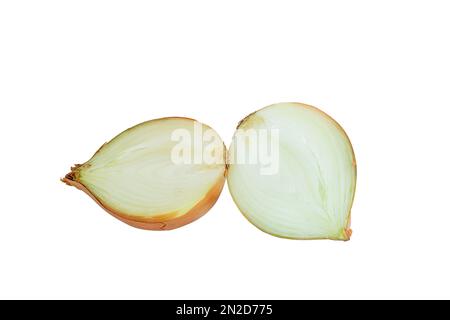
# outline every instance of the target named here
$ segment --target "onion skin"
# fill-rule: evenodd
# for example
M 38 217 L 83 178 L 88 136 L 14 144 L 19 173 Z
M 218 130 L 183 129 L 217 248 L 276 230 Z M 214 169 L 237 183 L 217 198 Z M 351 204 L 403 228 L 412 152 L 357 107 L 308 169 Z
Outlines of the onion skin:
M 187 212 L 178 217 L 176 212 L 162 213 L 158 215 L 150 217 L 142 217 L 129 215 L 113 208 L 104 203 L 89 190 L 78 178 L 80 170 L 84 167 L 90 166 L 88 161 L 83 164 L 76 164 L 71 168 L 71 172 L 67 174 L 60 180 L 66 184 L 77 188 L 85 193 L 97 203 L 103 209 L 117 219 L 133 227 L 146 230 L 157 230 L 155 231 L 172 230 L 184 226 L 198 219 L 208 212 L 214 205 L 218 199 L 221 193 L 226 180 L 227 165 L 226 164 L 226 148 L 224 144 L 224 154 L 223 175 L 220 176 L 204 197 L 200 200 Z M 156 121 L 178 119 L 197 121 L 191 118 L 181 117 L 166 117 L 151 120 L 129 128 L 118 135 L 119 136 L 134 128 L 149 122 Z M 104 143 L 94 154 L 91 159 L 95 157 L 105 146 L 112 142 L 116 138 L 113 138 L 110 142 Z
M 188 224 L 198 219 L 209 211 L 213 207 L 220 195 L 225 182 L 225 176 L 217 181 L 216 185 L 211 189 L 205 197 L 201 200 L 187 213 L 182 216 L 171 219 L 171 214 L 164 214 L 158 217 L 144 218 L 133 217 L 113 209 L 105 205 L 98 199 L 81 183 L 74 179 L 73 171 L 60 180 L 70 186 L 73 186 L 84 192 L 96 202 L 101 207 L 112 216 L 125 223 L 136 228 L 147 230 L 170 230 L 178 228 Z M 74 169 L 82 165 L 75 165 Z
M 229 183 L 229 191 L 233 200 L 241 213 L 247 221 L 248 221 L 258 229 L 272 236 L 285 239 L 300 240 L 326 240 L 349 241 L 353 232 L 351 228 L 351 210 L 354 200 L 355 192 L 353 192 L 352 198 L 350 204 L 350 209 L 347 214 L 346 223 L 346 227 L 344 228 L 339 236 L 321 237 L 293 237 L 272 233 L 260 227 L 250 219 L 244 211 L 240 208 L 237 200 Z M 355 175 L 355 190 L 356 188 L 357 166 L 354 150 L 350 140 L 347 134 L 341 125 L 332 117 L 317 107 L 297 102 L 292 102 L 288 103 L 279 103 L 282 104 L 290 104 L 295 105 L 301 108 L 308 109 L 320 114 L 329 120 L 346 139 L 350 145 L 352 160 L 352 165 Z M 238 122 L 236 129 L 240 129 L 244 127 L 247 120 L 260 111 L 264 109 L 278 105 L 280 104 L 273 104 L 260 109 L 251 113 Z

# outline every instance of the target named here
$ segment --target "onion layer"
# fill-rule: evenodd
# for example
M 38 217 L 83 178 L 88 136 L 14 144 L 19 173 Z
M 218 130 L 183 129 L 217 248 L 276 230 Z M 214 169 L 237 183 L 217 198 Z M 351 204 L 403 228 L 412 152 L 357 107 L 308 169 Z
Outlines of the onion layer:
M 248 116 L 240 122 L 229 151 L 228 185 L 234 201 L 248 220 L 261 230 L 276 236 L 295 239 L 320 239 L 349 240 L 351 234 L 350 223 L 350 212 L 356 187 L 356 163 L 352 146 L 342 127 L 328 115 L 316 108 L 298 103 L 281 103 L 266 107 Z M 247 156 L 256 150 L 264 158 L 252 163 Z M 261 148 L 269 143 L 270 148 Z M 266 136 L 258 134 L 266 131 Z
M 83 164 L 74 166 L 69 174 L 64 177 L 62 181 L 85 192 L 107 211 L 120 220 L 135 227 L 153 230 L 165 230 L 177 228 L 195 220 L 204 214 L 213 206 L 220 194 L 225 181 L 226 166 L 224 160 L 225 152 L 222 140 L 211 128 L 192 119 L 184 118 L 163 118 L 142 123 L 123 132 L 101 147 L 90 160 Z M 176 132 L 175 138 L 179 138 L 182 134 L 187 134 L 191 140 L 181 141 L 184 148 L 193 152 L 183 161 L 175 161 L 173 153 L 181 143 L 173 138 Z M 195 143 L 198 128 L 208 134 L 208 141 L 201 140 L 199 145 Z M 211 161 L 205 161 L 204 149 L 216 151 Z M 219 149 L 207 148 L 211 143 L 220 145 Z

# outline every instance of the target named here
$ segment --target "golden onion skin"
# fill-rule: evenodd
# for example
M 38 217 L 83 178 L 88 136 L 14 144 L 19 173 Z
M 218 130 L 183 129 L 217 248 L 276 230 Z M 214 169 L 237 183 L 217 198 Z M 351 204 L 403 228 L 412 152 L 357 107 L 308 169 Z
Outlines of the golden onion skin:
M 223 179 L 219 179 L 216 184 L 205 197 L 201 200 L 187 213 L 180 217 L 172 219 L 171 220 L 170 215 L 162 215 L 158 218 L 136 218 L 113 209 L 104 204 L 100 201 L 82 184 L 73 178 L 73 173 L 70 173 L 60 180 L 70 186 L 73 186 L 84 192 L 96 202 L 102 208 L 116 218 L 129 225 L 140 229 L 151 230 L 170 230 L 178 228 L 188 224 L 198 219 L 209 211 L 213 207 L 220 195 L 224 185 L 225 179 L 225 174 Z

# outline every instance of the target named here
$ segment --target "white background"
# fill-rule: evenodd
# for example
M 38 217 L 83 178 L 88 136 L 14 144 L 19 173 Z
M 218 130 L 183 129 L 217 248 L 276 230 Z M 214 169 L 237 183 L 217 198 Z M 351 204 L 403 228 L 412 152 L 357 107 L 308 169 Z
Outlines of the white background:
M 449 197 L 450 77 L 449 6 L 447 1 L 167 1 L 2 1 L 0 5 L 0 131 L 1 135 L 0 298 L 432 298 L 450 298 L 450 218 Z M 168 233 L 136 230 L 112 218 L 83 193 L 58 181 L 68 171 L 71 164 L 86 161 L 100 145 L 128 127 L 153 118 L 176 115 L 195 118 L 214 127 L 228 144 L 238 121 L 254 110 L 280 101 L 299 101 L 320 107 L 344 126 L 355 148 L 358 165 L 358 182 L 353 212 L 353 238 L 348 242 L 283 240 L 262 233 L 245 220 L 234 205 L 226 187 L 215 207 L 199 221 Z

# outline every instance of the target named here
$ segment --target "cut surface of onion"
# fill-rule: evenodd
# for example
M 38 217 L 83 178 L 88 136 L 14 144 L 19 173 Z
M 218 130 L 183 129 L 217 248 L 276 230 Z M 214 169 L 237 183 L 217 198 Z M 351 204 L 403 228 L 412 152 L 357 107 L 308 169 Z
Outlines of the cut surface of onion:
M 195 220 L 204 214 L 213 206 L 220 194 L 225 180 L 226 166 L 224 160 L 225 152 L 222 140 L 211 128 L 192 119 L 172 117 L 148 121 L 126 130 L 101 147 L 90 160 L 81 165 L 75 165 L 62 181 L 85 192 L 107 211 L 117 218 L 135 227 L 153 230 L 165 230 L 177 228 Z M 174 151 L 180 143 L 192 153 L 183 162 L 174 161 Z M 210 155 L 214 161 L 204 161 L 205 147 L 212 143 L 219 144 L 221 152 Z M 202 140 L 195 144 L 198 129 L 209 134 L 207 143 Z M 178 138 L 184 134 L 190 136 L 184 142 L 173 138 Z
M 356 186 L 356 162 L 352 146 L 346 134 L 337 122 L 317 108 L 299 103 L 281 103 L 266 107 L 244 118 L 239 124 L 229 151 L 228 186 L 233 199 L 245 217 L 259 229 L 276 236 L 295 239 L 320 239 L 349 240 L 351 234 L 350 223 L 350 213 Z M 247 156 L 256 149 L 259 156 L 266 154 L 265 158 L 252 163 Z M 265 143 L 269 145 L 266 151 L 260 149 Z M 258 134 L 266 131 L 266 136 Z M 255 135 L 247 134 L 252 131 Z

